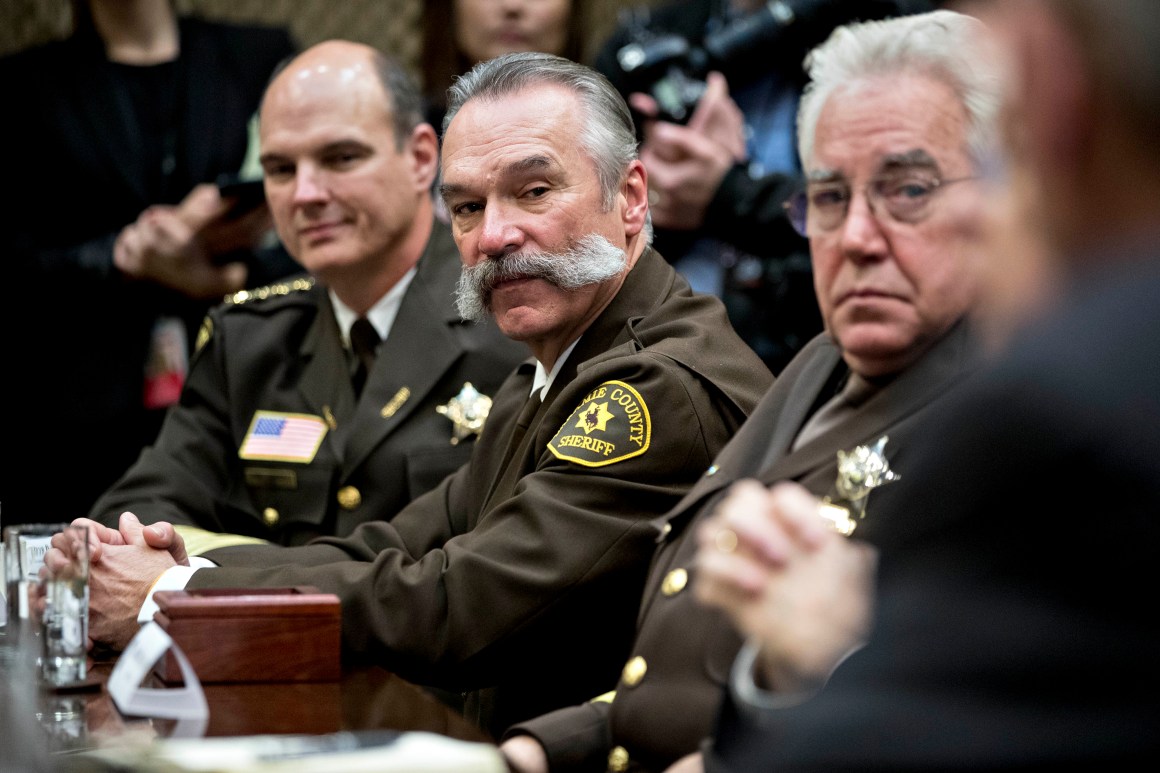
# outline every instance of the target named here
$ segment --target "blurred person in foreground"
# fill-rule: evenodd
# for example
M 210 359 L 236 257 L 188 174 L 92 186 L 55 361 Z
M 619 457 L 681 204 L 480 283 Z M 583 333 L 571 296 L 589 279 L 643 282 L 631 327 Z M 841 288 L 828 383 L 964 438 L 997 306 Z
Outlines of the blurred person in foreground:
M 216 568 L 185 567 L 185 547 L 169 525 L 141 526 L 131 514 L 122 517 L 120 531 L 95 527 L 100 543 L 93 559 L 90 635 L 96 640 L 123 647 L 151 612 L 141 606 L 151 589 L 312 585 L 342 599 L 344 652 L 349 660 L 371 660 L 414 682 L 469 692 L 468 716 L 494 733 L 517 721 L 611 688 L 631 639 L 635 611 L 659 531 L 653 521 L 683 497 L 753 408 L 773 377 L 731 329 L 719 300 L 696 294 L 648 244 L 646 179 L 627 106 L 605 78 L 585 66 L 544 53 L 507 54 L 477 66 L 454 86 L 444 136 L 440 185 L 464 267 L 458 292 L 460 314 L 471 320 L 490 314 L 507 337 L 524 342 L 532 355 L 497 391 L 490 416 L 467 464 L 388 521 L 366 522 L 347 539 L 323 538 L 301 547 L 244 546 L 211 551 L 197 564 L 218 563 Z M 569 665 L 548 684 L 535 664 L 548 661 Z
M 502 747 L 517 770 L 663 770 L 696 750 L 711 731 L 728 672 L 743 640 L 723 614 L 700 605 L 692 594 L 698 527 L 738 485 L 762 491 L 779 481 L 795 481 L 817 496 L 830 496 L 837 526 L 854 529 L 849 538 L 860 560 L 853 571 L 873 572 L 873 546 L 897 528 L 882 512 L 907 499 L 910 475 L 931 415 L 978 362 L 976 339 L 966 318 L 979 297 L 982 205 L 987 193 L 979 168 L 995 138 L 999 83 L 970 46 L 978 22 L 962 15 L 940 12 L 849 28 L 839 39 L 847 43 L 814 53 L 801 113 L 800 148 L 811 181 L 792 203 L 792 219 L 809 236 L 818 301 L 827 328 L 794 359 L 695 488 L 662 520 L 666 536 L 652 567 L 638 619 L 637 637 L 614 694 L 523 723 L 510 730 Z M 842 490 L 873 469 L 882 486 L 853 497 Z M 793 682 L 780 678 L 777 690 L 793 693 L 815 662 L 799 656 Z M 828 654 L 820 645 L 810 658 L 824 661 Z
M 191 553 L 237 541 L 217 535 L 222 532 L 291 546 L 322 535 L 347 536 L 363 521 L 389 518 L 467 461 L 495 391 L 528 351 L 501 333 L 492 320 L 462 321 L 453 300 L 461 262 L 449 229 L 434 218 L 430 189 L 439 165 L 435 129 L 422 120 L 418 88 L 400 65 L 367 45 L 327 40 L 285 64 L 265 91 L 260 114 L 260 154 L 267 200 L 281 241 L 309 273 L 240 293 L 207 315 L 186 385 L 155 442 L 93 508 L 89 517 L 116 528 L 120 514 L 131 510 L 143 524 L 164 520 L 180 527 Z M 372 364 L 364 365 L 359 352 L 369 347 Z
M 1152 576 L 1160 554 L 1160 434 L 1160 371 L 1150 365 L 1160 354 L 1160 151 L 1153 140 L 1160 128 L 1160 6 L 1148 0 L 1008 0 L 961 5 L 987 23 L 1000 45 L 991 55 L 1010 69 L 1004 123 L 1018 211 L 1034 210 L 1046 261 L 1000 280 L 1034 284 L 1001 288 L 1001 299 L 1027 295 L 1033 310 L 1006 317 L 1017 320 L 995 362 L 968 380 L 930 426 L 908 500 L 887 515 L 898 523 L 897 539 L 881 547 L 877 587 L 850 570 L 858 561 L 850 545 L 818 528 L 815 501 L 798 489 L 779 487 L 758 503 L 736 502 L 704 529 L 697 594 L 724 609 L 752 638 L 752 656 L 735 664 L 732 693 L 706 766 L 709 770 L 1113 769 L 1143 766 L 1159 756 L 1160 628 L 1153 617 Z M 870 642 L 839 665 L 819 694 L 793 708 L 780 708 L 762 688 L 787 646 L 818 646 L 818 641 L 840 639 L 849 619 L 790 614 L 874 597 Z M 712 545 L 724 528 L 737 536 L 737 549 L 726 555 Z M 995 252 L 989 258 L 1004 263 L 1021 260 L 1018 254 Z
M 227 294 L 301 270 L 279 246 L 265 247 L 271 218 L 265 205 L 235 210 L 236 200 L 223 197 L 214 183 L 220 175 L 241 173 L 251 148 L 249 125 L 274 66 L 297 49 L 285 28 L 211 21 L 178 14 L 172 0 L 74 0 L 71 36 L 0 59 L 0 84 L 5 110 L 0 139 L 9 156 L 4 179 L 20 194 L 8 197 L 0 237 L 10 295 L 3 305 L 3 402 L 11 408 L 3 436 L 5 462 L 0 489 L 5 523 L 68 519 L 85 513 L 157 434 L 167 408 L 177 400 L 201 317 Z

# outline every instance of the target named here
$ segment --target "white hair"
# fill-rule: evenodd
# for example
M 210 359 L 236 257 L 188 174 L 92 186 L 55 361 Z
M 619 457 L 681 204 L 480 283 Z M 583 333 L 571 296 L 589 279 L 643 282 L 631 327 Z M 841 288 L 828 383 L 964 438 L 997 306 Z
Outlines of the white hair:
M 978 38 L 983 26 L 976 18 L 946 10 L 841 26 L 834 30 L 826 41 L 811 51 L 804 61 L 810 79 L 801 99 L 798 114 L 798 142 L 803 169 L 810 167 L 817 123 L 824 104 L 835 91 L 858 81 L 885 75 L 910 74 L 937 78 L 951 87 L 958 96 L 968 116 L 967 151 L 977 164 L 990 157 L 997 141 L 997 119 L 1001 98 L 1001 75 L 997 63 L 987 55 Z

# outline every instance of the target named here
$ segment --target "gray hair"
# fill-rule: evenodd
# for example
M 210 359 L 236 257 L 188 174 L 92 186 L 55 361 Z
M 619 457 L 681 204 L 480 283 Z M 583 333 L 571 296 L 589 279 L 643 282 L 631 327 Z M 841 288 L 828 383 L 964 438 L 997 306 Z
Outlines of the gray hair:
M 1002 82 L 997 63 L 986 56 L 976 39 L 984 25 L 975 18 L 947 10 L 846 25 L 838 28 L 806 57 L 805 66 L 810 80 L 801 99 L 798 115 L 798 140 L 803 167 L 808 167 L 812 159 L 816 125 L 825 102 L 838 89 L 863 79 L 884 75 L 910 73 L 937 78 L 950 86 L 959 97 L 968 117 L 967 150 L 976 163 L 982 163 L 993 155 L 998 139 L 998 115 L 1002 94 Z
M 595 70 L 562 57 L 536 52 L 506 54 L 478 64 L 454 82 L 448 93 L 448 106 L 442 129 L 444 135 L 451 121 L 466 102 L 473 99 L 492 100 L 513 94 L 529 86 L 554 83 L 577 94 L 583 113 L 583 126 L 579 140 L 582 148 L 595 164 L 605 208 L 611 208 L 630 163 L 638 157 L 637 142 L 633 120 L 627 104 L 608 80 Z

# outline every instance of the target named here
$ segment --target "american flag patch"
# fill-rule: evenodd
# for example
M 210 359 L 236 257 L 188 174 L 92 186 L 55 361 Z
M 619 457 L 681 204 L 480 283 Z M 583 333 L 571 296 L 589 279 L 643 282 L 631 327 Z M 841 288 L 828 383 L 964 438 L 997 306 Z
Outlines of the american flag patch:
M 243 459 L 308 463 L 313 460 L 328 429 L 327 425 L 321 417 L 305 414 L 296 414 L 267 411 L 256 411 L 246 436 L 239 451 L 239 457 Z

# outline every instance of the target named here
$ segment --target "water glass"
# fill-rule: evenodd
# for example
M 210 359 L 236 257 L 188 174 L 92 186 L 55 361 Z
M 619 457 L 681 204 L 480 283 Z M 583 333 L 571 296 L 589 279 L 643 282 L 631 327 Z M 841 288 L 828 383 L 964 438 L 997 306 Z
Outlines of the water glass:
M 61 523 L 46 524 L 21 524 L 3 528 L 9 636 L 18 632 L 40 638 L 40 657 L 41 678 L 50 685 L 59 686 L 82 681 L 87 677 L 86 655 L 89 596 L 89 551 L 87 527 Z M 51 573 L 41 571 L 52 537 L 58 533 L 66 536 L 66 562 Z

